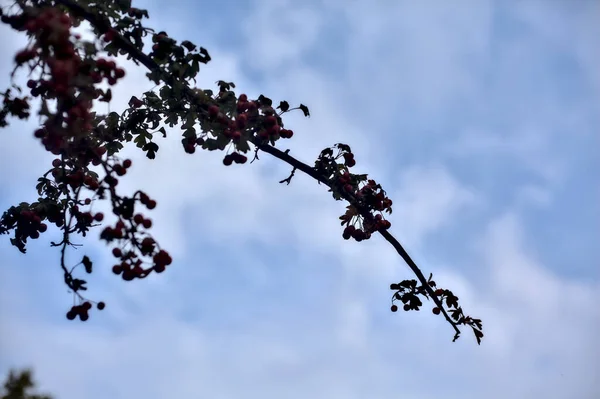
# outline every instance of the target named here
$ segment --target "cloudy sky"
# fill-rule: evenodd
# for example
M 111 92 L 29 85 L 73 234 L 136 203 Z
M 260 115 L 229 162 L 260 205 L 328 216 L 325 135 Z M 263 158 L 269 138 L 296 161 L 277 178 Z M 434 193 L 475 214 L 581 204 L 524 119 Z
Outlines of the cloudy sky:
M 413 276 L 394 251 L 379 235 L 364 243 L 343 241 L 338 219 L 344 206 L 307 176 L 297 175 L 290 186 L 277 184 L 291 169 L 265 154 L 255 163 L 224 168 L 221 153 L 184 154 L 176 128 L 163 140 L 156 161 L 148 161 L 135 148 L 124 151 L 135 163 L 119 186 L 123 194 L 142 188 L 159 202 L 152 214 L 155 236 L 172 254 L 175 262 L 165 274 L 127 283 L 112 275 L 110 250 L 93 236 L 69 258 L 75 264 L 85 252 L 97 262 L 88 295 L 107 302 L 106 310 L 94 313 L 87 323 L 67 321 L 64 314 L 72 301 L 59 272 L 59 252 L 48 247 L 55 230 L 30 245 L 26 257 L 9 244 L 8 236 L 0 236 L 0 375 L 12 367 L 33 367 L 41 389 L 61 399 L 148 398 L 307 398 L 347 399 L 410 398 L 600 398 L 600 346 L 594 338 L 600 328 L 600 270 L 594 247 L 600 238 L 599 142 L 600 108 L 600 3 L 593 1 L 399 1 L 172 0 L 133 3 L 150 11 L 150 26 L 207 48 L 214 60 L 200 72 L 199 88 L 214 88 L 216 79 L 236 82 L 239 93 L 309 105 L 311 119 L 292 114 L 284 120 L 296 134 L 280 148 L 311 165 L 321 149 L 340 141 L 351 145 L 357 160 L 356 172 L 368 173 L 386 188 L 394 202 L 391 232 L 403 243 L 426 274 L 433 272 L 438 284 L 454 289 L 467 313 L 484 320 L 485 339 L 480 347 L 467 329 L 459 341 L 452 344 L 452 329 L 426 305 L 423 312 L 391 314 L 389 284 Z M 53 160 L 33 137 L 35 117 L 29 123 L 15 122 L 0 135 L 0 208 L 36 199 L 35 182 Z M 129 97 L 153 88 L 140 69 L 124 62 L 128 76 L 118 87 L 111 110 L 123 110 Z M 2 26 L 1 53 L 14 54 L 26 41 Z M 12 56 L 0 59 L 1 87 L 6 87 Z

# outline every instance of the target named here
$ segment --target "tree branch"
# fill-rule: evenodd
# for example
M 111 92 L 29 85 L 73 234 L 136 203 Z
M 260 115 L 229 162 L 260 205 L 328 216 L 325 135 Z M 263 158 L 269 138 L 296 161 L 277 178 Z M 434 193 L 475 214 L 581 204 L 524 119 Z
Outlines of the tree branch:
M 439 307 L 445 318 L 455 330 L 455 341 L 460 334 L 457 324 L 448 314 L 441 301 L 435 293 L 420 269 L 399 242 L 387 231 L 382 229 L 378 232 L 393 246 L 415 275 L 435 304 Z M 120 35 L 116 34 L 113 43 L 151 71 L 157 74 L 164 83 L 173 86 L 178 82 L 171 74 L 166 72 L 146 54 L 140 50 L 131 42 Z M 249 140 L 259 149 L 289 164 L 296 170 L 300 170 L 319 182 L 324 184 L 331 188 L 332 184 L 328 179 L 313 168 L 282 151 L 268 144 L 262 143 L 259 139 L 251 138 Z M 72 0 L 55 0 L 56 3 L 65 6 L 75 14 L 81 16 L 100 31 L 107 31 L 111 27 L 108 18 L 92 13 Z M 359 204 L 353 195 L 346 193 L 341 193 L 342 197 L 359 210 L 360 214 L 367 219 L 373 219 L 370 211 Z M 200 98 L 186 83 L 183 88 L 183 94 L 188 100 L 193 101 L 206 111 L 209 105 L 197 100 Z

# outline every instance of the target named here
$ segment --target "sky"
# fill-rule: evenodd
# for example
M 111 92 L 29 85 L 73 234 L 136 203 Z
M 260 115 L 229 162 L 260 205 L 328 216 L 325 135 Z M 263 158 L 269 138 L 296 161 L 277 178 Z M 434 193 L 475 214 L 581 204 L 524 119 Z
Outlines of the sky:
M 134 1 L 133 5 L 150 10 L 148 26 L 207 48 L 213 60 L 201 69 L 197 87 L 214 89 L 216 80 L 234 81 L 238 93 L 309 106 L 311 118 L 289 113 L 284 120 L 295 136 L 277 146 L 310 165 L 322 149 L 341 141 L 351 146 L 357 161 L 354 173 L 367 173 L 383 185 L 394 202 L 391 231 L 425 272 L 457 295 L 466 312 L 483 320 L 485 337 L 480 347 L 468 329 L 452 344 L 453 329 L 426 304 L 421 312 L 390 312 L 390 283 L 413 277 L 405 263 L 379 235 L 360 243 L 342 240 L 338 217 L 345 207 L 309 177 L 298 173 L 288 187 L 277 182 L 289 175 L 290 167 L 265 153 L 253 164 L 223 167 L 222 153 L 199 151 L 190 156 L 181 149 L 179 129 L 169 129 L 153 162 L 133 147 L 123 151 L 134 165 L 118 186 L 123 194 L 143 189 L 159 203 L 151 214 L 154 235 L 175 260 L 164 274 L 126 283 L 112 274 L 110 249 L 93 234 L 67 258 L 76 264 L 84 253 L 93 258 L 96 270 L 89 280 L 89 297 L 108 304 L 85 323 L 64 318 L 73 298 L 62 282 L 58 250 L 48 247 L 56 229 L 29 245 L 27 255 L 20 254 L 5 235 L 0 238 L 0 376 L 11 368 L 32 367 L 40 389 L 60 399 L 148 398 L 183 397 L 220 399 L 243 398 L 411 399 L 600 398 L 600 310 L 600 266 L 596 257 L 600 217 L 598 175 L 600 168 L 600 3 L 593 1 L 410 1 L 172 0 L 167 8 L 161 1 Z M 14 122 L 0 134 L 0 208 L 36 200 L 35 183 L 53 159 L 32 136 L 38 119 Z M 124 110 L 130 97 L 153 89 L 142 68 L 120 59 L 128 75 L 116 88 L 110 110 Z M 1 25 L 0 87 L 7 87 L 13 54 L 25 45 L 25 38 Z M 106 204 L 94 204 L 94 210 L 108 210 Z M 98 112 L 109 112 L 107 105 L 97 105 Z

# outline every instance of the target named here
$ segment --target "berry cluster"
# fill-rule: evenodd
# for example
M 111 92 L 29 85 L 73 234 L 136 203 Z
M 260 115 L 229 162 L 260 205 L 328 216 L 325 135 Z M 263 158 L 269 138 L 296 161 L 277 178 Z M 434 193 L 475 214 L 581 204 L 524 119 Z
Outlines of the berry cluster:
M 216 98 L 208 98 L 204 92 L 195 91 L 209 103 L 204 114 L 200 113 L 200 122 L 203 126 L 203 131 L 212 133 L 217 139 L 208 138 L 208 133 L 204 133 L 201 137 L 196 137 L 195 132 L 191 135 L 182 138 L 182 145 L 187 153 L 193 153 L 197 144 L 209 149 L 224 148 L 231 142 L 237 150 L 226 154 L 223 161 L 224 165 L 228 166 L 234 163 L 242 164 L 247 161 L 247 157 L 242 154 L 250 149 L 247 142 L 260 143 L 269 142 L 273 143 L 281 138 L 289 139 L 294 135 L 293 130 L 283 129 L 283 123 L 280 116 L 272 106 L 272 101 L 262 95 L 256 100 L 249 100 L 247 94 L 241 94 L 236 99 L 234 93 L 229 90 L 231 84 L 219 81 L 221 89 Z M 211 147 L 211 141 L 215 143 L 215 147 Z
M 120 263 L 113 265 L 112 272 L 122 276 L 123 280 L 130 281 L 136 278 L 144 278 L 154 271 L 158 273 L 164 272 L 167 266 L 172 263 L 172 259 L 166 251 L 159 248 L 155 240 L 151 237 L 146 235 L 140 236 L 140 230 L 152 228 L 152 221 L 139 213 L 134 214 L 135 203 L 139 201 L 149 209 L 155 209 L 156 201 L 152 200 L 144 192 L 137 192 L 133 198 L 123 198 L 120 204 L 113 209 L 120 218 L 114 226 L 106 226 L 99 237 L 109 243 L 115 241 L 120 245 L 112 250 L 113 256 L 119 259 Z M 152 256 L 152 266 L 144 268 L 141 256 Z
M 52 160 L 52 168 L 40 179 L 37 187 L 41 202 L 13 207 L 3 214 L 0 220 L 0 234 L 14 229 L 15 236 L 11 241 L 22 253 L 28 238 L 36 239 L 48 228 L 45 219 L 63 231 L 63 241 L 53 245 L 66 247 L 72 245 L 70 235 L 74 233 L 85 235 L 94 224 L 104 220 L 104 214 L 81 208 L 92 204 L 92 198 L 80 199 L 85 190 L 102 199 L 108 191 L 114 206 L 113 212 L 120 218 L 115 228 L 107 227 L 100 236 L 107 241 L 118 239 L 125 248 L 127 242 L 143 256 L 149 256 L 154 266 L 139 273 L 142 261 L 132 249 L 123 253 L 121 260 L 123 278 L 127 280 L 137 277 L 144 277 L 151 271 L 162 272 L 172 261 L 168 253 L 158 248 L 150 236 L 139 237 L 139 230 L 151 228 L 153 222 L 139 213 L 133 214 L 132 199 L 118 197 L 115 190 L 119 177 L 124 176 L 132 164 L 131 160 L 116 161 L 108 147 L 118 136 L 107 120 L 103 120 L 91 112 L 94 100 L 109 102 L 111 98 L 111 91 L 95 87 L 104 81 L 113 86 L 126 75 L 124 69 L 118 67 L 114 61 L 98 57 L 95 46 L 85 45 L 78 47 L 78 35 L 70 35 L 74 22 L 69 14 L 55 7 L 24 7 L 21 14 L 11 16 L 1 15 L 2 22 L 9 24 L 16 30 L 27 32 L 33 40 L 28 47 L 18 52 L 15 57 L 17 68 L 27 66 L 31 71 L 42 70 L 37 79 L 31 78 L 26 84 L 32 96 L 56 100 L 56 111 L 52 112 L 46 107 L 40 115 L 47 117 L 34 134 L 42 143 L 47 151 L 60 157 Z M 4 112 L 22 118 L 29 116 L 28 98 L 11 98 L 8 90 L 4 96 Z M 85 281 L 72 277 L 72 271 L 61 261 L 67 285 L 81 301 L 85 300 L 79 292 L 85 290 Z M 73 320 L 77 314 L 83 320 L 87 320 L 91 302 L 86 301 L 68 311 L 68 318 Z M 140 191 L 137 200 L 149 209 L 156 208 L 156 202 Z M 107 175 L 101 179 L 89 166 L 102 166 Z M 117 33 L 111 29 L 104 36 L 105 41 L 111 41 Z M 87 272 L 91 274 L 91 261 L 85 256 L 83 262 Z M 131 225 L 125 230 L 125 222 Z M 98 309 L 105 305 L 100 301 Z
M 78 315 L 81 321 L 87 321 L 89 318 L 89 311 L 92 307 L 92 303 L 89 301 L 85 301 L 79 305 L 75 305 L 71 307 L 71 309 L 67 312 L 66 316 L 68 320 L 74 320 Z M 106 307 L 104 302 L 97 302 L 96 306 L 98 310 L 102 310 Z
M 339 143 L 334 146 L 323 150 L 315 163 L 315 170 L 327 178 L 331 183 L 330 190 L 336 200 L 347 199 L 350 203 L 344 215 L 340 216 L 341 224 L 344 228 L 342 236 L 346 240 L 353 238 L 358 242 L 369 239 L 374 232 L 389 229 L 392 224 L 384 218 L 383 212 L 392 213 L 392 200 L 387 197 L 385 190 L 374 179 L 367 179 L 367 175 L 361 175 L 350 173 L 348 169 L 356 165 L 356 161 L 350 147 L 345 144 Z M 339 160 L 343 160 L 340 164 Z
M 18 117 L 20 119 L 27 119 L 30 115 L 30 106 L 27 97 L 23 98 L 16 98 L 12 99 L 10 96 L 10 89 L 4 95 L 3 105 L 5 109 L 10 115 Z
M 398 301 L 402 302 L 404 311 L 416 310 L 418 311 L 423 304 L 417 295 L 422 295 L 429 300 L 428 287 L 435 288 L 433 292 L 437 299 L 436 303 L 446 304 L 447 311 L 437 306 L 432 308 L 432 313 L 436 315 L 443 314 L 447 317 L 452 317 L 452 322 L 456 325 L 466 325 L 472 328 L 478 343 L 480 343 L 483 336 L 482 329 L 482 323 L 480 319 L 473 318 L 465 315 L 458 303 L 458 298 L 451 290 L 447 289 L 437 288 L 436 282 L 432 280 L 432 275 L 430 275 L 426 286 L 422 284 L 419 286 L 416 280 L 405 280 L 399 283 L 394 283 L 390 285 L 390 289 L 394 292 L 392 299 L 391 312 L 397 312 L 399 308 L 394 302 Z M 459 337 L 457 333 L 455 340 Z
M 0 233 L 9 229 L 15 229 L 15 238 L 11 239 L 11 243 L 17 247 L 22 253 L 26 253 L 25 246 L 28 238 L 35 239 L 39 238 L 41 233 L 45 232 L 49 226 L 45 223 L 43 223 L 43 216 L 34 209 L 27 209 L 22 206 L 20 207 L 12 207 L 3 214 L 2 221 L 3 226 L 0 227 Z

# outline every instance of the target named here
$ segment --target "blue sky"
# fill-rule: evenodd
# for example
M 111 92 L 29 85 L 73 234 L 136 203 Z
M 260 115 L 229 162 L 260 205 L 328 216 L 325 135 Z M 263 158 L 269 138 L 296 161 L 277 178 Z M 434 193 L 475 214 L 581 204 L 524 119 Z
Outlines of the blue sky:
M 124 151 L 135 163 L 118 187 L 125 193 L 142 187 L 160 204 L 152 213 L 154 236 L 174 255 L 174 264 L 165 274 L 129 284 L 112 275 L 110 250 L 92 236 L 71 258 L 75 264 L 84 252 L 94 258 L 97 270 L 90 282 L 90 298 L 106 300 L 108 306 L 85 323 L 69 323 L 63 315 L 72 300 L 61 280 L 58 252 L 48 247 L 55 230 L 30 245 L 27 257 L 11 247 L 7 235 L 0 240 L 0 374 L 12 367 L 33 366 L 41 388 L 55 394 L 57 399 L 189 396 L 213 398 L 435 398 L 599 398 L 600 347 L 596 339 L 600 325 L 600 275 L 595 249 L 600 233 L 600 193 L 597 182 L 600 165 L 600 5 L 593 1 L 419 1 L 172 1 L 168 8 L 158 2 L 133 2 L 150 10 L 150 26 L 207 48 L 214 60 L 200 72 L 199 88 L 213 88 L 217 79 L 236 82 L 238 92 L 309 105 L 311 119 L 292 114 L 284 120 L 296 135 L 281 147 L 310 165 L 322 148 L 341 141 L 351 145 L 357 160 L 356 170 L 379 180 L 395 203 L 391 231 L 407 248 L 421 268 L 457 294 L 468 313 L 483 319 L 486 336 L 480 347 L 468 331 L 453 345 L 451 328 L 427 308 L 418 313 L 389 313 L 389 283 L 413 277 L 402 261 L 379 236 L 362 243 L 343 241 L 338 219 L 344 206 L 308 177 L 298 174 L 290 186 L 277 184 L 291 170 L 265 153 L 259 163 L 223 168 L 220 154 L 201 152 L 189 156 L 181 150 L 178 130 L 172 129 L 153 162 L 132 148 Z M 36 121 L 14 123 L 0 134 L 0 204 L 3 210 L 21 201 L 35 201 L 35 182 L 53 160 L 32 137 Z M 116 89 L 112 110 L 123 110 L 129 98 L 152 88 L 142 70 L 122 60 L 129 76 Z M 2 52 L 15 53 L 26 42 L 2 26 Z M 12 57 L 0 59 L 1 85 L 6 86 Z

